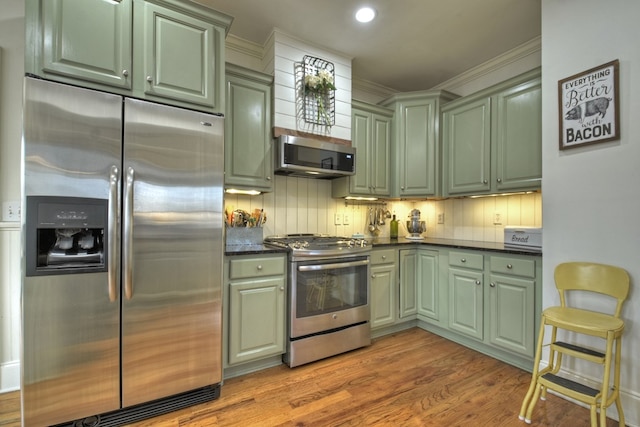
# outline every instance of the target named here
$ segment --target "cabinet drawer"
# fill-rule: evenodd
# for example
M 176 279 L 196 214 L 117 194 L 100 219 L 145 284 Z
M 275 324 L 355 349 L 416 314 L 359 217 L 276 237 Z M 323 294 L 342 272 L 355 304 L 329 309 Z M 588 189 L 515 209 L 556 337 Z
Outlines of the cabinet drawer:
M 531 260 L 515 258 L 493 256 L 490 258 L 491 272 L 534 278 L 535 276 L 535 261 Z
M 239 279 L 253 277 L 261 277 L 279 275 L 285 275 L 285 257 L 266 257 L 264 258 L 235 259 L 230 260 L 229 271 L 229 279 Z
M 385 249 L 383 250 L 376 250 L 372 251 L 370 257 L 372 265 L 395 263 L 396 261 L 396 249 Z
M 454 266 L 474 269 L 481 270 L 483 269 L 483 255 L 479 254 L 472 253 L 451 251 L 449 255 L 449 265 Z

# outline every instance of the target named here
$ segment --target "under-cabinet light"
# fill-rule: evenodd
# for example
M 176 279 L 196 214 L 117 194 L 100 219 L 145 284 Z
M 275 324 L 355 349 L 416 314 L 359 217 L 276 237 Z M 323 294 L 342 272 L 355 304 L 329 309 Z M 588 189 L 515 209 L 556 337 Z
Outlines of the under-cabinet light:
M 225 189 L 225 193 L 231 194 L 250 195 L 254 196 L 255 195 L 260 195 L 261 193 L 260 191 L 254 190 L 247 190 L 235 189 L 231 188 L 229 189 Z
M 347 196 L 349 197 L 345 197 L 345 200 L 367 201 L 375 201 L 379 199 L 375 197 L 365 197 Z

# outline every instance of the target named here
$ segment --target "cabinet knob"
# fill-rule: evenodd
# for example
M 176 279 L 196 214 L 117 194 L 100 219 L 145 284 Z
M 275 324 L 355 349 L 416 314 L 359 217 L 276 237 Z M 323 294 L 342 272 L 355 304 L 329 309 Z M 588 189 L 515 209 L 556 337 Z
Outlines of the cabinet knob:
M 263 268 L 263 266 L 262 265 L 258 265 L 257 268 L 257 270 L 261 271 Z
M 284 287 L 282 285 L 279 289 L 280 291 L 284 291 Z
M 153 80 L 152 75 L 151 77 L 150 75 L 146 77 L 146 80 L 149 82 L 153 82 Z
M 481 285 L 481 281 L 480 280 L 476 280 L 475 283 L 477 285 Z
M 464 258 L 462 258 L 461 261 L 462 263 L 466 263 L 466 259 Z
M 511 264 L 507 264 L 507 268 L 510 269 L 514 268 L 513 267 Z
M 124 77 L 128 77 L 129 73 L 128 70 L 124 69 L 122 72 L 122 74 Z
M 483 182 L 483 184 L 487 184 L 488 182 L 488 180 L 484 179 Z
M 495 286 L 495 283 L 491 282 L 490 285 L 490 287 L 495 288 L 496 284 Z
M 403 191 L 406 189 L 404 188 L 406 187 L 402 186 L 399 188 Z
M 270 181 L 271 179 L 270 175 L 269 177 L 268 175 L 266 178 L 267 181 Z
M 500 183 L 502 182 L 502 179 L 501 178 L 497 178 L 497 182 Z
M 371 276 L 372 279 L 375 279 L 376 277 L 375 273 L 374 275 L 373 273 Z
M 386 260 L 386 255 L 382 255 L 382 260 Z

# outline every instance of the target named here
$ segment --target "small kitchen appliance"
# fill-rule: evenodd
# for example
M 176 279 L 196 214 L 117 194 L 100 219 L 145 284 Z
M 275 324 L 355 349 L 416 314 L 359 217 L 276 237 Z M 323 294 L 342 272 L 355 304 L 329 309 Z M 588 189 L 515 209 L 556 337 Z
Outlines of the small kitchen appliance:
M 422 233 L 426 232 L 426 222 L 420 219 L 420 210 L 416 209 L 411 210 L 409 217 L 412 219 L 406 221 L 407 230 L 410 234 L 405 237 L 411 240 L 418 240 L 423 239 Z
M 369 255 L 371 247 L 366 240 L 315 234 L 291 234 L 265 237 L 265 244 L 286 248 L 288 252 L 287 348 L 283 360 L 291 367 L 297 366 L 369 345 L 371 341 L 370 334 L 369 280 L 370 276 Z

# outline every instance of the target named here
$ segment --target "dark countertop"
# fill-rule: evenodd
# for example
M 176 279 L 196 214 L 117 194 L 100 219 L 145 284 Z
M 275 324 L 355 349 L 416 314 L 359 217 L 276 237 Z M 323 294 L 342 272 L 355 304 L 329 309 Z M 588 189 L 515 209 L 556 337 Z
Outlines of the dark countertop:
M 260 244 L 248 244 L 246 245 L 229 245 L 225 246 L 225 255 L 228 256 L 239 255 L 262 254 L 278 253 L 282 253 L 286 254 L 288 252 L 286 249 Z
M 431 238 L 427 237 L 421 240 L 409 240 L 403 237 L 396 239 L 391 239 L 387 237 L 366 239 L 375 248 L 390 246 L 437 246 L 449 248 L 480 250 L 512 254 L 533 255 L 542 256 L 541 251 L 537 251 L 532 249 L 506 246 L 502 243 L 448 239 Z M 225 247 L 225 256 L 278 253 L 287 253 L 286 249 L 260 244 L 253 244 L 251 245 L 230 245 Z
M 420 246 L 424 245 L 445 247 L 449 248 L 481 250 L 515 254 L 532 255 L 542 255 L 541 250 L 537 250 L 521 247 L 505 246 L 504 243 L 476 241 L 432 238 L 427 237 L 420 240 L 410 240 L 403 237 L 396 239 L 391 239 L 387 237 L 380 238 L 368 239 L 372 244 L 374 249 L 378 247 L 391 246 L 396 246 L 415 245 Z

